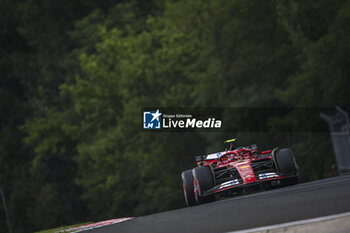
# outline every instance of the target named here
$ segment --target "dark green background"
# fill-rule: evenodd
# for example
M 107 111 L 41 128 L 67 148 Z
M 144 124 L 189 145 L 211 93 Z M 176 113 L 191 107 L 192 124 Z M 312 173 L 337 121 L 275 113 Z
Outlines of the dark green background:
M 293 0 L 228 0 L 155 0 L 151 1 L 137 0 L 126 1 L 96 0 L 1 0 L 0 9 L 0 125 L 0 185 L 4 188 L 14 232 L 28 232 L 68 224 L 128 216 L 136 216 L 183 207 L 180 172 L 194 165 L 194 155 L 222 150 L 222 140 L 238 136 L 242 145 L 257 144 L 266 149 L 277 146 L 288 146 L 293 149 L 300 167 L 303 182 L 334 175 L 334 156 L 329 132 L 308 132 L 309 125 L 322 124 L 290 112 L 278 118 L 255 118 L 251 115 L 222 114 L 223 119 L 244 128 L 254 121 L 270 132 L 242 132 L 144 133 L 140 127 L 141 122 L 140 111 L 145 107 L 281 107 L 285 106 L 312 107 L 333 107 L 338 104 L 348 111 L 350 99 L 350 2 L 343 0 L 321 0 L 315 1 Z M 0 229 L 6 229 L 4 211 L 0 206 Z M 276 132 L 272 130 L 286 124 L 291 125 L 289 132 Z M 298 129 L 304 125 L 306 130 Z

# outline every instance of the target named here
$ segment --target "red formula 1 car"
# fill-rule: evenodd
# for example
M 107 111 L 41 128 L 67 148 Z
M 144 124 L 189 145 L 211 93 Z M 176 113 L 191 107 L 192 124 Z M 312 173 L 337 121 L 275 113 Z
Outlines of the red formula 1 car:
M 226 140 L 226 143 L 230 143 L 230 149 L 225 151 L 196 157 L 198 167 L 182 172 L 183 189 L 186 203 L 190 206 L 214 201 L 216 197 L 238 194 L 242 194 L 263 189 L 267 189 L 276 186 L 282 186 L 298 184 L 298 168 L 292 150 L 287 148 L 279 150 L 277 148 L 259 153 L 255 144 L 250 146 L 234 148 L 233 143 L 236 139 Z

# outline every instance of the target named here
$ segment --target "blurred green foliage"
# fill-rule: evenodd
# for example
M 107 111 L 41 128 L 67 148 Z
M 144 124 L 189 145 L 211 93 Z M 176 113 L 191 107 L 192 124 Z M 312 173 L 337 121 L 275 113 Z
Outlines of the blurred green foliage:
M 243 144 L 257 143 L 264 147 L 289 146 L 295 151 L 304 181 L 331 176 L 334 157 L 328 133 L 282 133 L 278 134 L 248 133 L 146 133 L 141 130 L 141 111 L 143 107 L 274 107 L 286 106 L 319 107 L 349 106 L 350 92 L 349 69 L 350 39 L 350 1 L 253 0 L 209 1 L 200 0 L 106 1 L 87 0 L 69 1 L 3 0 L 0 9 L 0 75 L 1 132 L 0 137 L 0 184 L 5 190 L 14 232 L 27 232 L 86 221 L 128 216 L 137 216 L 184 207 L 179 173 L 194 166 L 193 155 L 220 150 L 222 139 L 238 136 Z M 308 119 L 299 119 L 291 113 L 283 119 L 260 119 L 260 123 L 273 127 L 286 122 L 312 124 Z M 0 229 L 6 229 L 4 211 L 0 209 Z M 239 119 L 223 113 L 223 121 L 237 120 L 234 124 L 240 124 Z M 244 122 L 249 122 L 249 116 L 244 117 Z

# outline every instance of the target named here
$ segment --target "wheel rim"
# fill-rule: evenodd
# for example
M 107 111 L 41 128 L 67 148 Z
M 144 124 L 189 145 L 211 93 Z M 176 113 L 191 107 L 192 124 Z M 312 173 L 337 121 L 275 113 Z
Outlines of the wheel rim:
M 195 198 L 197 203 L 199 202 L 199 198 L 200 190 L 199 184 L 197 179 L 194 179 L 194 188 Z

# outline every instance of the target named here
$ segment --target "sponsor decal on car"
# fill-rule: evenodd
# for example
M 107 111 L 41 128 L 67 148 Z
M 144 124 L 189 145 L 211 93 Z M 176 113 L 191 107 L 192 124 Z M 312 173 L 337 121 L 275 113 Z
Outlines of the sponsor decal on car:
M 270 178 L 279 177 L 276 173 L 272 172 L 270 173 L 265 173 L 259 174 L 259 179 L 266 179 Z
M 225 152 L 220 152 L 216 153 L 208 154 L 205 159 L 207 160 L 211 160 L 220 158 L 220 156 Z
M 248 164 L 250 162 L 240 162 L 236 164 L 238 166 Z
M 221 184 L 218 189 L 222 189 L 230 186 L 236 185 L 240 184 L 239 183 L 238 179 L 233 180 L 229 181 L 228 181 Z

